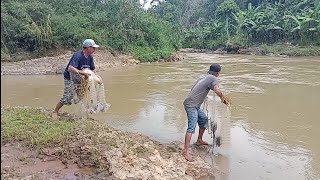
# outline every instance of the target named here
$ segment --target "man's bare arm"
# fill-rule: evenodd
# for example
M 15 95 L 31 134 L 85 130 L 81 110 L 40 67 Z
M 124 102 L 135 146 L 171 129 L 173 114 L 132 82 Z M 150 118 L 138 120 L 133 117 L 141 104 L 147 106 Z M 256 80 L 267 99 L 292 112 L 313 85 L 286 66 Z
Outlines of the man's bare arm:
M 220 98 L 222 103 L 227 104 L 225 105 L 229 106 L 231 105 L 231 101 L 230 98 L 224 95 L 223 94 L 218 85 L 215 85 L 214 87 L 214 91 Z
M 214 89 L 215 94 L 216 93 L 221 99 L 223 95 L 218 85 L 215 85 L 213 91 Z

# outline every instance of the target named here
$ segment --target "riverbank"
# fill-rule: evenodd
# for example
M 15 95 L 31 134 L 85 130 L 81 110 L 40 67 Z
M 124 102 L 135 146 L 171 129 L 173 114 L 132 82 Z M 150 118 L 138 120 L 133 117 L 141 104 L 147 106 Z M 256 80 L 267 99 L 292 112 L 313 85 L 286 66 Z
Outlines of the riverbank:
M 19 61 L 13 62 L 1 62 L 1 75 L 39 75 L 58 74 L 62 74 L 71 57 L 73 53 L 72 51 L 61 52 L 61 55 L 57 56 L 50 56 L 39 58 Z M 105 49 L 97 49 L 93 56 L 95 61 L 96 69 L 97 71 L 101 71 L 112 67 L 116 67 L 130 65 L 139 64 L 140 62 L 126 55 L 121 55 L 115 56 L 109 51 Z
M 320 47 L 316 46 L 303 47 L 299 46 L 287 45 L 276 45 L 270 46 L 268 45 L 254 46 L 246 48 L 241 48 L 237 46 L 230 46 L 228 47 L 220 48 L 216 50 L 187 48 L 182 49 L 178 52 L 173 54 L 167 61 L 179 61 L 183 59 L 183 53 L 191 53 L 189 52 L 216 54 L 235 54 L 258 55 L 273 56 L 278 57 L 301 56 L 320 56 Z M 65 68 L 73 53 L 73 51 L 56 51 L 49 53 L 52 55 L 49 56 L 33 59 L 13 61 L 5 61 L 1 62 L 1 75 L 39 75 L 58 74 L 62 74 Z M 134 59 L 130 56 L 121 54 L 115 55 L 107 49 L 103 49 L 99 48 L 93 55 L 95 60 L 96 70 L 99 72 L 113 67 L 117 67 L 140 64 L 140 61 Z M 62 54 L 55 57 L 53 54 Z M 159 60 L 159 62 L 164 62 L 164 60 Z
M 161 144 L 148 138 L 140 134 L 123 132 L 115 129 L 102 122 L 93 119 L 81 120 L 75 120 L 71 114 L 63 113 L 58 121 L 53 121 L 48 110 L 41 108 L 15 107 L 1 106 L 1 179 L 8 179 L 12 178 L 65 179 L 137 179 L 196 179 L 202 177 L 213 177 L 217 170 L 211 165 L 205 162 L 200 156 L 195 156 L 195 162 L 187 162 L 182 155 L 182 145 L 174 143 L 172 144 Z
M 192 48 L 182 49 L 181 52 L 194 52 L 199 53 L 220 54 L 236 54 L 255 55 L 268 56 L 283 57 L 287 57 L 294 56 L 292 57 L 301 56 L 320 56 L 320 47 L 318 46 L 297 46 L 286 44 L 276 44 L 272 45 L 267 45 L 253 46 L 244 48 L 236 45 L 227 45 L 224 47 L 219 48 L 215 50 L 207 49 L 194 49 Z
M 5 61 L 1 62 L 1 75 L 40 75 L 61 74 L 64 72 L 65 68 L 68 63 L 74 52 L 72 51 L 57 51 L 50 54 L 61 54 L 57 56 L 53 55 L 39 58 L 23 60 L 13 61 Z M 137 60 L 128 55 L 121 54 L 115 55 L 107 49 L 101 49 L 97 49 L 93 55 L 97 72 L 106 70 L 106 69 L 114 67 L 128 66 L 135 65 L 141 62 Z M 167 61 L 178 61 L 182 59 L 178 53 L 174 53 Z M 163 59 L 158 61 L 164 61 Z

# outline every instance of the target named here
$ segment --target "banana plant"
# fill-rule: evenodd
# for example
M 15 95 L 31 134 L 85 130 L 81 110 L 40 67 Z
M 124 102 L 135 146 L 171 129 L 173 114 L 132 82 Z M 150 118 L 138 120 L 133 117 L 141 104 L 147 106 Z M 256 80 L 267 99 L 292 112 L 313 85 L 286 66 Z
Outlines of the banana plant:
M 305 37 L 307 38 L 310 37 L 312 38 L 313 37 L 315 33 L 319 32 L 319 28 L 318 30 L 319 24 L 319 20 L 313 18 L 312 16 L 313 12 L 308 15 L 304 16 L 297 16 L 287 15 L 286 17 L 293 20 L 293 24 L 295 25 L 291 31 L 291 33 L 298 35 L 298 37 L 300 40 L 301 43 L 304 36 Z

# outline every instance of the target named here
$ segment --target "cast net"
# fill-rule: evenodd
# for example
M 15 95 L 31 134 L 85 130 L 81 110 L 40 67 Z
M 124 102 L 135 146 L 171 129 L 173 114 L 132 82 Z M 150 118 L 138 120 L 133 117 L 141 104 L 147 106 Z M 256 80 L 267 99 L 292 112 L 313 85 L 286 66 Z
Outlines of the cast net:
M 91 70 L 87 69 L 83 70 L 83 71 L 92 74 L 87 79 L 80 77 L 82 76 L 76 75 L 72 75 L 71 77 L 73 81 L 74 85 L 74 90 L 73 103 L 76 104 L 76 109 L 75 113 L 77 117 L 82 118 L 87 118 L 90 114 L 97 113 L 106 112 L 110 106 L 106 101 L 104 85 L 102 82 L 102 80 L 99 76 L 94 74 Z
M 203 111 L 205 112 L 208 118 L 208 132 L 212 139 L 212 142 L 208 151 L 212 154 L 215 147 L 220 147 L 218 148 L 222 150 L 220 151 L 225 151 L 229 149 L 230 143 L 230 119 L 231 115 L 230 104 L 230 99 L 226 97 L 228 102 L 227 105 L 221 102 L 220 98 L 213 93 L 213 95 L 208 95 L 202 106 Z

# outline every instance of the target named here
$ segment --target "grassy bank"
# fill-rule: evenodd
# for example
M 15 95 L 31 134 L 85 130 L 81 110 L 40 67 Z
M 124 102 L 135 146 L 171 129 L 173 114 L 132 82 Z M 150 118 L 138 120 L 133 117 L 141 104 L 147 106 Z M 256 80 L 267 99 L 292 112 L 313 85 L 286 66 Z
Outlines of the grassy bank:
M 297 56 L 320 56 L 320 46 L 299 46 L 281 45 L 262 45 L 258 47 L 255 54 L 260 55 L 266 55 L 273 54 L 278 55 Z
M 95 169 L 95 174 L 86 178 L 91 178 L 95 179 L 103 177 L 118 179 L 134 178 L 141 179 L 149 178 L 150 179 L 192 179 L 192 177 L 208 176 L 212 176 L 214 171 L 212 167 L 199 157 L 195 161 L 190 164 L 182 156 L 182 148 L 175 144 L 161 144 L 148 138 L 140 134 L 124 132 L 114 129 L 103 123 L 97 120 L 89 119 L 78 121 L 72 119 L 72 115 L 64 114 L 59 120 L 55 121 L 50 118 L 49 111 L 42 109 L 37 109 L 26 107 L 2 107 L 1 112 L 1 144 L 14 143 L 18 142 L 46 156 L 55 157 L 60 160 L 65 164 L 76 164 L 80 167 L 90 167 Z
M 39 109 L 23 108 L 12 108 L 6 108 L 1 110 L 3 114 L 1 118 L 1 141 L 2 143 L 10 141 L 21 141 L 27 146 L 34 148 L 39 149 L 53 145 L 65 143 L 71 136 L 74 132 L 76 122 L 65 119 L 58 121 L 53 121 Z

